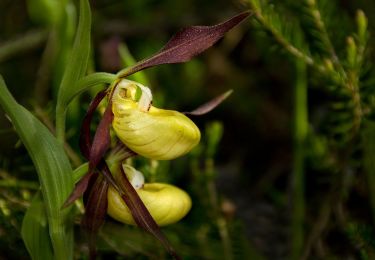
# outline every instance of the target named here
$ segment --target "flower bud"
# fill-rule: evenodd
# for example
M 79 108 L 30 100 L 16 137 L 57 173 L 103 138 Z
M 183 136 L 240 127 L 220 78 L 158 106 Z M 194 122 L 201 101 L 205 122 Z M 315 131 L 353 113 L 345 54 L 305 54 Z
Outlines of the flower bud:
M 147 87 L 135 82 L 123 79 L 118 84 L 115 88 L 112 94 L 112 110 L 114 115 L 114 119 L 112 125 L 119 139 L 129 148 L 140 155 L 149 158 L 159 160 L 170 160 L 186 154 L 195 146 L 199 143 L 200 137 L 200 132 L 198 128 L 190 119 L 180 112 L 169 110 L 160 109 L 152 106 L 152 96 L 151 91 Z

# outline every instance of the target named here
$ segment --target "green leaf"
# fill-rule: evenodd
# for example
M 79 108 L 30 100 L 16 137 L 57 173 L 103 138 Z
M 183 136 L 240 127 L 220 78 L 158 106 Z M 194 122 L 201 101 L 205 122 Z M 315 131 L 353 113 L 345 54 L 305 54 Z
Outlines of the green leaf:
M 40 192 L 38 192 L 33 199 L 31 205 L 28 209 L 23 220 L 21 234 L 27 249 L 30 255 L 33 260 L 38 259 L 53 259 L 53 252 L 51 242 L 49 237 L 48 228 L 48 223 L 44 205 L 41 196 Z
M 76 168 L 73 172 L 73 177 L 74 183 L 76 183 L 87 173 L 89 168 L 88 165 L 89 165 L 88 162 L 85 163 Z
M 70 58 L 67 64 L 59 90 L 56 111 L 56 127 L 57 135 L 61 142 L 64 138 L 65 124 L 65 115 L 67 106 L 69 102 L 76 93 L 76 85 L 79 79 L 83 77 L 86 72 L 90 51 L 91 27 L 91 13 L 88 0 L 80 0 L 80 13 L 78 27 L 73 47 Z
M 114 74 L 102 72 L 97 72 L 99 73 L 94 73 L 84 77 L 78 81 L 70 96 L 68 100 L 67 99 L 68 104 L 71 102 L 74 97 L 82 93 L 92 87 L 97 86 L 103 84 L 108 84 L 106 85 L 113 83 L 116 79 L 116 75 Z
M 91 27 L 91 13 L 89 4 L 87 0 L 80 0 L 80 11 L 79 22 L 74 44 L 71 56 L 66 68 L 61 84 L 59 91 L 59 99 L 65 106 L 70 99 L 71 99 L 72 93 L 75 93 L 75 87 L 76 83 L 79 79 L 83 77 L 86 72 L 90 51 Z
M 22 141 L 29 153 L 38 174 L 49 225 L 49 231 L 54 251 L 55 259 L 72 259 L 72 245 L 73 239 L 70 226 L 66 226 L 70 223 L 67 219 L 69 215 L 69 208 L 61 211 L 61 207 L 73 188 L 72 168 L 62 146 L 47 128 L 27 110 L 23 106 L 19 105 L 8 90 L 2 77 L 0 75 L 0 104 L 11 120 Z

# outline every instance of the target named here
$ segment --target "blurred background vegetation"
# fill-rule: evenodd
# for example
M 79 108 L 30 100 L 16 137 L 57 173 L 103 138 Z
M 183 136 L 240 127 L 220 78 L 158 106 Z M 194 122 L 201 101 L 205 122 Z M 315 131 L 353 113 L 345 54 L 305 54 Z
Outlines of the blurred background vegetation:
M 374 101 L 375 76 L 372 64 L 375 55 L 370 48 L 374 45 L 375 1 L 369 0 L 263 1 L 259 0 L 205 1 L 191 0 L 171 1 L 139 0 L 135 1 L 93 0 L 92 55 L 89 72 L 99 71 L 116 72 L 123 67 L 154 53 L 180 28 L 192 25 L 214 24 L 244 10 L 252 9 L 256 13 L 205 53 L 185 64 L 158 66 L 135 76 L 154 91 L 155 105 L 186 112 L 229 89 L 235 90 L 230 98 L 208 115 L 195 119 L 203 134 L 201 144 L 187 156 L 170 162 L 159 162 L 136 158 L 132 163 L 142 170 L 149 181 L 170 182 L 185 189 L 193 197 L 193 208 L 187 217 L 179 223 L 164 229 L 171 242 L 185 259 L 375 259 L 375 144 Z M 53 106 L 66 59 L 69 55 L 78 14 L 75 1 L 32 0 L 26 1 L 0 0 L 0 71 L 16 99 L 32 111 L 48 126 L 53 125 Z M 20 229 L 24 213 L 38 187 L 37 175 L 27 152 L 4 114 L 0 112 L 0 259 L 29 259 L 20 236 Z M 109 218 L 101 232 L 99 247 L 102 258 L 163 259 L 169 258 L 156 241 L 136 228 L 124 226 Z M 71 108 L 68 115 L 67 136 L 76 167 L 83 161 L 78 152 L 78 139 L 80 123 L 93 93 L 82 94 Z M 76 259 L 86 259 L 87 249 L 79 224 L 79 214 L 76 220 Z M 363 10 L 368 19 L 368 27 L 364 15 L 358 9 Z

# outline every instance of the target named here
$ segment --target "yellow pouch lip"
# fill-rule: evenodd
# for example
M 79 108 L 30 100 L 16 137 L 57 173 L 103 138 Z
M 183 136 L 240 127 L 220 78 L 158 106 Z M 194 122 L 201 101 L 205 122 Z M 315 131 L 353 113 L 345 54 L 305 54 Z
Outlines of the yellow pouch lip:
M 182 113 L 172 110 L 167 110 L 158 108 L 151 105 L 147 111 L 143 111 L 139 110 L 137 102 L 127 98 L 122 98 L 117 91 L 113 96 L 112 111 L 114 115 L 114 119 L 112 123 L 113 128 L 117 136 L 125 145 L 138 154 L 147 158 L 159 160 L 171 160 L 177 158 L 186 154 L 199 143 L 201 137 L 199 129 L 192 120 Z
M 137 190 L 138 194 L 148 210 L 155 220 L 158 225 L 163 226 L 175 223 L 182 219 L 191 209 L 192 203 L 190 196 L 183 190 L 175 186 L 164 183 L 146 183 L 143 187 Z M 110 216 L 120 222 L 132 225 L 136 225 L 136 224 L 128 208 L 120 196 L 114 188 L 110 187 L 108 191 L 108 207 L 107 211 Z

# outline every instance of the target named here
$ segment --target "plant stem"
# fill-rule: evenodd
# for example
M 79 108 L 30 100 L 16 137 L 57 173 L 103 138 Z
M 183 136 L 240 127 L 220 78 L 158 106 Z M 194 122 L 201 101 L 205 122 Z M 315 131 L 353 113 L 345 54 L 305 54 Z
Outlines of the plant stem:
M 308 129 L 307 100 L 306 64 L 300 60 L 296 60 L 296 82 L 294 90 L 294 131 L 293 135 L 294 149 L 294 154 L 292 176 L 292 197 L 293 201 L 292 216 L 292 232 L 291 259 L 297 259 L 301 256 L 304 240 L 304 228 L 303 228 L 305 204 L 304 195 L 304 175 L 305 141 Z
M 232 247 L 227 225 L 227 222 L 220 212 L 217 192 L 213 177 L 214 175 L 214 160 L 211 158 L 207 158 L 205 162 L 205 173 L 207 177 L 207 182 L 206 182 L 209 198 L 214 215 L 216 219 L 216 224 L 220 235 L 223 248 L 224 254 L 223 258 L 227 260 L 232 260 L 233 258 Z
M 73 254 L 73 236 L 72 227 L 67 227 L 67 225 L 72 225 L 69 223 L 70 224 L 64 223 L 58 223 L 60 222 L 55 220 L 51 219 L 50 220 L 50 226 L 49 224 L 50 231 L 49 231 L 54 251 L 54 259 L 56 260 L 60 260 L 73 259 L 72 252 Z M 67 232 L 66 229 L 71 229 Z

